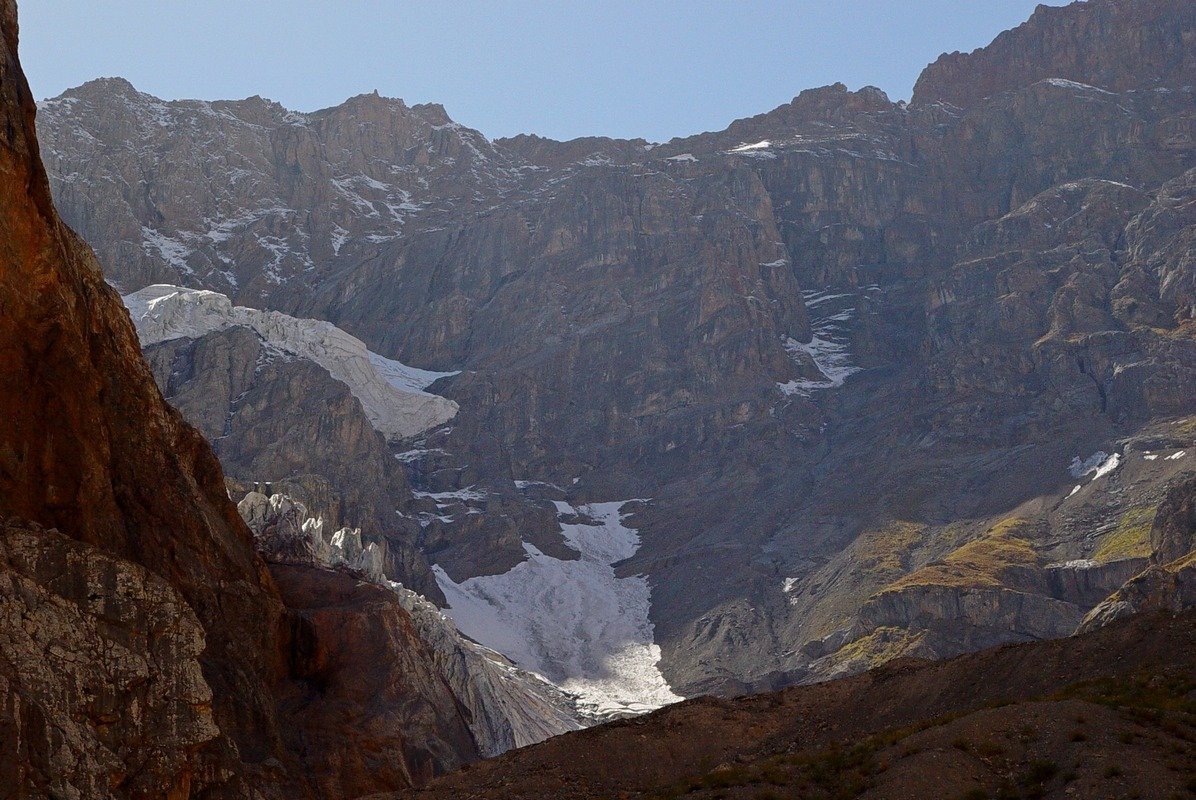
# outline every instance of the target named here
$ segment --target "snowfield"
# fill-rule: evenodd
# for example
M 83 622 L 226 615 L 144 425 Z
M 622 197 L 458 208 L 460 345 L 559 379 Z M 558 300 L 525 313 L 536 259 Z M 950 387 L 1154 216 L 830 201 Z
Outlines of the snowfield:
M 578 696 L 581 709 L 600 719 L 649 711 L 684 698 L 675 695 L 659 670 L 660 652 L 649 617 L 650 591 L 645 576 L 617 577 L 612 565 L 633 555 L 640 545 L 638 533 L 624 525 L 626 501 L 598 503 L 576 507 L 557 500 L 558 516 L 568 521 L 560 524 L 566 542 L 580 553 L 580 559 L 566 561 L 548 556 L 527 542 L 523 544 L 528 559 L 502 575 L 474 577 L 456 584 L 439 565 L 432 568 L 450 606 L 445 610 L 464 634 L 508 657 L 521 668 L 543 676 L 563 690 Z
M 163 284 L 151 285 L 122 298 L 133 319 L 142 346 L 183 337 L 194 338 L 240 325 L 252 329 L 266 344 L 285 353 L 313 361 L 346 386 L 359 401 L 375 428 L 389 439 L 408 438 L 450 420 L 459 409 L 455 402 L 423 390 L 437 379 L 457 373 L 441 373 L 413 368 L 369 351 L 363 342 L 326 321 L 296 318 L 277 312 L 234 306 L 228 296 L 215 292 Z

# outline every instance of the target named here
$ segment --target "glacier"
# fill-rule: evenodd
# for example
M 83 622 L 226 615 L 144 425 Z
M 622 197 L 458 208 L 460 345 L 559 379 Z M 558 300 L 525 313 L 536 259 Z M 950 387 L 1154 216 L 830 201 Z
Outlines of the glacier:
M 238 503 L 238 510 L 254 535 L 256 548 L 268 561 L 354 571 L 365 581 L 392 590 L 409 616 L 434 665 L 458 701 L 468 710 L 469 725 L 482 756 L 490 757 L 586 726 L 591 720 L 578 710 L 575 698 L 535 675 L 519 669 L 502 655 L 463 637 L 454 625 L 433 603 L 397 582 L 389 580 L 383 572 L 384 547 L 374 542 L 363 544 L 359 529 L 343 528 L 328 535 L 321 517 L 310 517 L 304 504 L 284 494 L 268 495 L 253 490 Z
M 613 565 L 633 555 L 641 544 L 637 532 L 624 524 L 628 500 L 574 506 L 555 500 L 562 533 L 567 543 L 581 555 L 577 560 L 562 560 L 547 555 L 526 541 L 523 546 L 528 558 L 504 574 L 472 577 L 457 584 L 437 565 L 432 570 L 449 603 L 446 612 L 463 634 L 507 657 L 522 669 L 542 676 L 566 692 L 578 697 L 579 708 L 597 720 L 646 712 L 683 699 L 675 694 L 659 670 L 660 652 L 649 617 L 650 589 L 644 576 L 617 577 Z
M 459 407 L 454 401 L 424 390 L 438 379 L 458 374 L 454 372 L 436 372 L 414 368 L 372 352 L 360 340 L 326 321 L 297 318 L 278 312 L 233 305 L 228 296 L 216 292 L 157 283 L 121 297 L 131 315 L 142 346 L 183 337 L 194 338 L 240 325 L 252 329 L 266 344 L 288 354 L 313 361 L 346 386 L 359 401 L 374 427 L 390 440 L 406 439 L 453 419 Z

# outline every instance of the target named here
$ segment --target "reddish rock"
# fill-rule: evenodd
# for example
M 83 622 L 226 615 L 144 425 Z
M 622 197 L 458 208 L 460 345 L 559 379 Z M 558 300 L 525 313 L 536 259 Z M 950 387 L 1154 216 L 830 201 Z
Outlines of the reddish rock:
M 387 724 L 365 725 L 328 715 L 293 714 L 296 694 L 312 683 L 302 656 L 311 631 L 328 630 L 307 607 L 289 612 L 225 490 L 221 468 L 207 443 L 162 398 L 140 353 L 132 323 L 87 247 L 60 220 L 53 205 L 34 134 L 34 104 L 18 62 L 16 10 L 14 0 L 0 0 L 0 187 L 0 518 L 11 518 L 0 541 L 0 578 L 6 587 L 0 618 L 0 729 L 4 734 L 0 786 L 21 796 L 130 797 L 317 797 L 342 791 L 341 782 L 368 791 L 399 788 L 477 755 L 459 712 L 436 682 L 425 683 L 409 619 L 395 603 L 378 621 L 356 617 L 378 609 L 345 609 L 321 641 L 324 679 L 346 686 L 361 681 L 353 702 L 358 714 L 385 716 Z M 370 669 L 389 662 L 409 668 L 403 681 L 373 672 L 351 657 L 368 645 Z M 321 573 L 310 576 L 310 592 L 319 595 L 321 578 L 336 588 L 341 576 Z M 390 704 L 369 705 L 374 690 Z

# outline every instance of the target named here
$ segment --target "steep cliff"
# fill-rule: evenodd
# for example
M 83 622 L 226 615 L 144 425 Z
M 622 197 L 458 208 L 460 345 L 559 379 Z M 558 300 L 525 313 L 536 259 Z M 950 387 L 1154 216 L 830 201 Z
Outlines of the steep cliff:
M 432 672 L 436 678 L 417 681 L 420 686 L 443 682 L 464 712 L 477 747 L 482 756 L 493 756 L 579 728 L 592 721 L 579 711 L 577 698 L 563 693 L 539 676 L 515 668 L 506 658 L 464 637 L 432 602 L 385 576 L 383 550 L 375 543 L 363 545 L 359 529 L 328 530 L 322 517 L 311 517 L 306 506 L 282 494 L 247 493 L 237 508 L 254 533 L 257 549 L 266 558 L 290 605 L 303 609 L 315 607 L 328 613 L 300 613 L 306 624 L 328 619 L 330 612 L 337 625 L 320 624 L 313 628 L 303 659 L 318 662 L 352 659 L 363 679 L 346 682 L 335 708 L 358 719 L 353 729 L 366 728 L 366 738 L 384 738 L 386 719 L 394 702 L 411 702 L 420 696 L 406 687 L 416 674 Z M 412 625 L 420 643 L 416 646 L 378 647 L 367 658 L 355 659 L 363 644 L 394 638 L 397 626 L 409 640 Z M 451 754 L 425 752 L 422 759 L 433 767 L 446 763 Z M 336 588 L 321 583 L 321 570 L 337 570 Z M 385 591 L 381 593 L 360 586 L 349 591 L 353 577 Z M 308 701 L 298 714 L 318 713 L 320 704 Z M 345 635 L 337 626 L 367 626 Z M 389 693 L 393 701 L 381 703 L 377 692 Z M 400 658 L 408 651 L 420 652 L 422 658 Z M 434 746 L 444 736 L 424 736 Z M 317 658 L 306 652 L 317 648 L 325 652 Z M 370 606 L 365 614 L 356 611 L 362 603 Z M 411 617 L 406 624 L 398 607 Z M 308 670 L 326 674 L 324 666 Z M 433 714 L 431 722 L 446 717 Z
M 494 142 L 449 120 L 442 109 L 371 96 L 306 115 L 261 100 L 161 102 L 117 80 L 94 82 L 42 103 L 43 139 L 64 213 L 97 243 L 109 277 L 128 293 L 161 279 L 229 294 L 236 303 L 334 323 L 388 359 L 453 374 L 434 387 L 459 406 L 451 422 L 393 444 L 416 495 L 417 547 L 455 585 L 513 585 L 541 559 L 575 560 L 554 510 L 636 498 L 637 550 L 612 568 L 617 581 L 643 574 L 658 666 L 671 692 L 735 691 L 821 677 L 904 653 L 938 656 L 1067 631 L 1149 557 L 1148 519 L 1195 453 L 1192 247 L 1196 114 L 1191 5 L 1170 0 L 1095 0 L 1037 11 L 1031 21 L 971 56 L 948 56 L 927 70 L 912 104 L 895 103 L 876 87 L 823 86 L 721 130 L 659 144 L 597 138 L 562 143 L 529 136 Z M 491 597 L 495 615 L 510 618 L 524 594 Z M 289 424 L 261 421 L 271 436 Z
M 0 575 L 6 589 L 0 602 L 0 724 L 5 744 L 0 766 L 5 788 L 29 797 L 320 797 L 327 791 L 364 793 L 407 786 L 478 755 L 465 721 L 443 681 L 433 675 L 408 615 L 396 602 L 384 618 L 366 601 L 328 613 L 326 592 L 357 593 L 356 583 L 334 573 L 310 574 L 295 582 L 276 582 L 254 551 L 252 538 L 227 496 L 220 465 L 201 436 L 164 402 L 140 353 L 133 325 L 88 248 L 57 217 L 34 137 L 34 106 L 18 62 L 16 3 L 1 2 L 0 118 L 0 388 L 6 402 L 0 420 L 0 517 L 4 518 Z M 371 703 L 365 665 L 407 665 L 401 681 L 377 676 L 386 691 Z M 356 687 L 349 716 L 338 713 L 337 687 Z M 363 715 L 374 715 L 385 724 L 359 727 Z

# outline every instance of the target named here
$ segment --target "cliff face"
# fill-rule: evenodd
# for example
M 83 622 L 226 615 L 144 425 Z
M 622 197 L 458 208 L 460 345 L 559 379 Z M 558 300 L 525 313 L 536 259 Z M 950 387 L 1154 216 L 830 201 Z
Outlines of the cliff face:
M 0 734 L 6 744 L 0 756 L 0 782 L 17 796 L 108 797 L 188 796 L 192 789 L 223 797 L 250 797 L 249 790 L 232 771 L 238 761 L 214 720 L 213 695 L 200 661 L 205 642 L 204 629 L 175 587 L 140 566 L 31 523 L 13 519 L 0 530 L 0 697 Z
M 0 518 L 7 518 L 0 541 L 0 577 L 5 587 L 0 605 L 0 731 L 4 731 L 3 785 L 23 796 L 147 797 L 314 797 L 343 780 L 362 793 L 403 786 L 477 755 L 460 713 L 440 681 L 424 672 L 387 685 L 388 722 L 346 740 L 339 717 L 320 717 L 320 732 L 294 705 L 311 697 L 333 704 L 301 656 L 316 614 L 300 592 L 281 596 L 227 495 L 220 466 L 203 438 L 163 401 L 141 354 L 131 321 L 89 250 L 57 217 L 34 137 L 34 106 L 18 62 L 15 2 L 0 3 L 4 48 L 0 62 L 0 387 Z M 354 685 L 367 662 L 419 663 L 425 657 L 405 610 L 394 604 L 391 635 L 372 640 L 369 653 L 353 650 L 354 635 L 375 635 L 365 622 L 374 609 L 348 608 L 333 620 L 338 659 L 320 666 L 319 678 L 330 685 Z M 317 593 L 345 578 L 316 574 L 299 583 Z M 368 770 L 356 766 L 353 754 L 376 747 L 381 754 Z M 402 747 L 409 734 L 420 748 Z
M 223 489 L 220 467 L 201 437 L 163 402 L 143 361 L 129 319 L 86 246 L 57 219 L 33 134 L 34 107 L 16 57 L 16 4 L 6 1 L 3 16 L 5 45 L 0 112 L 6 123 L 0 149 L 0 179 L 7 188 L 0 200 L 0 232 L 4 259 L 0 287 L 5 312 L 0 324 L 0 382 L 9 404 L 0 423 L 0 508 L 3 514 L 51 528 L 136 572 L 138 564 L 171 588 L 172 599 L 190 606 L 197 620 L 191 654 L 181 652 L 181 664 L 163 663 L 166 671 L 182 668 L 198 656 L 213 699 L 213 721 L 190 754 L 159 775 L 169 787 L 194 782 L 239 784 L 237 750 L 247 761 L 260 763 L 269 758 L 294 766 L 294 758 L 284 751 L 274 719 L 271 686 L 285 675 L 283 607 Z M 39 717 L 48 726 L 65 709 L 43 708 Z M 117 764 L 112 776 L 136 772 Z M 102 720 L 90 733 L 98 737 Z
M 398 513 L 414 499 L 402 469 L 347 387 L 310 362 L 270 352 L 252 331 L 238 327 L 192 339 L 177 339 L 152 345 L 146 351 L 146 356 L 168 400 L 208 436 L 228 478 L 249 488 L 264 482 L 299 499 L 333 528 L 360 527 L 368 540 L 385 542 L 392 578 L 435 598 L 439 593 L 425 560 L 416 548 L 417 523 Z
M 574 559 L 554 508 L 650 497 L 634 514 L 641 545 L 617 573 L 645 575 L 663 675 L 679 694 L 772 686 L 908 653 L 937 656 L 1066 631 L 1151 554 L 1149 519 L 1195 454 L 1192 242 L 1196 131 L 1190 2 L 1097 0 L 1038 11 L 1030 22 L 970 56 L 947 57 L 927 70 L 913 104 L 892 103 L 878 88 L 821 87 L 723 130 L 657 144 L 599 139 L 562 143 L 526 136 L 491 143 L 434 109 L 368 96 L 313 114 L 294 114 L 266 101 L 161 102 L 119 81 L 96 81 L 41 104 L 41 135 L 64 214 L 98 245 L 108 276 L 126 291 L 163 278 L 232 294 L 239 303 L 337 323 L 384 357 L 455 374 L 435 386 L 459 405 L 453 421 L 392 445 L 414 490 L 415 545 L 453 584 L 511 574 L 539 556 Z M 255 418 L 238 459 L 268 464 L 266 440 L 293 429 L 310 442 L 310 420 Z M 223 415 L 187 401 L 198 422 Z M 178 398 L 209 384 L 198 374 Z M 563 642 L 565 663 L 583 647 Z

